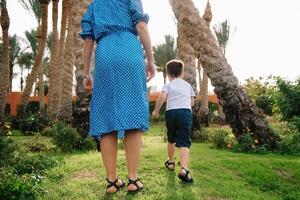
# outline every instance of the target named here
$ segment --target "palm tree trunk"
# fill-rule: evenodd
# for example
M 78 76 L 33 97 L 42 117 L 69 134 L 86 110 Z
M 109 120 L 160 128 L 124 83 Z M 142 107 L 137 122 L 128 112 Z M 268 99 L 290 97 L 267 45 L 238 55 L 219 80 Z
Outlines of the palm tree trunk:
M 83 42 L 81 38 L 77 37 L 75 39 L 75 59 L 76 57 L 75 66 L 76 67 L 75 74 L 77 83 L 76 88 L 76 92 L 78 99 L 82 100 L 83 98 L 87 96 L 87 93 L 83 86 L 83 75 L 84 77 L 83 67 L 82 52 Z M 74 6 L 75 4 L 77 8 L 76 19 L 74 22 L 74 28 L 75 34 L 79 34 L 81 31 L 81 19 L 86 10 L 88 6 L 92 1 L 93 0 L 75 0 Z
M 39 69 L 39 73 L 38 80 L 39 80 L 38 85 L 39 91 L 38 89 L 39 93 L 39 110 L 41 114 L 44 114 L 45 112 L 45 97 L 44 80 L 44 72 L 43 65 L 41 64 Z
M 82 55 L 83 43 L 82 39 L 78 37 L 75 37 L 75 66 L 76 88 L 76 92 L 77 98 L 76 105 L 73 112 L 73 125 L 82 136 L 86 136 L 88 134 L 89 124 L 89 113 L 91 93 L 86 92 L 83 86 L 83 76 L 84 76 Z M 74 0 L 74 4 L 76 7 L 77 12 L 76 13 L 76 17 L 74 21 L 74 30 L 76 36 L 81 32 L 81 21 L 82 17 L 86 10 L 88 6 L 93 0 Z
M 193 89 L 196 94 L 198 93 L 197 86 L 196 75 L 197 77 L 196 68 L 196 62 L 194 50 L 190 44 L 188 42 L 187 38 L 184 33 L 184 25 L 181 23 L 179 21 L 177 25 L 178 29 L 178 36 L 177 40 L 178 54 L 179 59 L 183 61 L 184 63 L 184 80 L 185 80 L 191 85 Z
M 63 0 L 62 5 L 62 10 L 61 27 L 58 53 L 58 57 L 57 70 L 54 72 L 57 74 L 55 74 L 53 82 L 54 86 L 52 92 L 53 90 L 52 96 L 53 94 L 52 107 L 52 117 L 58 117 L 61 104 L 61 95 L 62 81 L 64 70 L 64 56 L 66 37 L 67 21 L 70 5 L 70 0 Z
M 200 92 L 200 96 L 202 97 L 201 101 L 200 114 L 200 124 L 205 127 L 208 127 L 209 125 L 209 115 L 208 98 L 208 78 L 207 74 L 203 71 L 203 75 Z
M 52 16 L 52 22 L 53 22 L 52 26 L 53 32 L 52 31 L 51 50 L 51 55 L 50 68 L 49 75 L 50 75 L 49 79 L 49 83 L 48 102 L 48 108 L 50 116 L 53 116 L 53 111 L 52 107 L 53 101 L 53 94 L 55 82 L 56 77 L 58 68 L 57 69 L 58 57 L 58 11 L 58 4 L 59 0 L 52 0 L 53 5 L 52 10 L 53 15 Z
M 198 76 L 199 90 L 200 92 L 198 93 L 201 93 L 201 84 L 202 80 L 201 75 L 201 63 L 199 57 L 197 61 L 197 66 Z
M 44 53 L 46 45 L 47 36 L 48 22 L 48 8 L 49 0 L 40 0 L 41 6 L 42 18 L 42 22 L 40 32 L 40 39 L 37 39 L 41 42 L 38 42 L 38 52 L 35 59 L 31 72 L 28 76 L 26 81 L 26 85 L 21 98 L 20 107 L 19 114 L 23 114 L 28 103 L 29 97 L 32 91 L 32 87 L 34 83 L 36 80 L 39 70 L 41 66 Z
M 10 21 L 8 13 L 6 6 L 6 2 L 5 0 L 1 0 L 1 25 L 2 29 L 3 47 L 3 52 L 2 65 L 0 65 L 0 75 L 1 79 L 0 84 L 0 128 L 1 128 L 4 122 L 5 114 L 5 104 L 6 106 L 5 99 L 7 94 L 9 83 L 9 36 L 8 32 L 10 24 Z
M 257 140 L 259 145 L 266 144 L 269 149 L 276 148 L 279 137 L 272 133 L 262 113 L 257 108 L 251 100 L 243 87 L 239 85 L 239 81 L 234 75 L 231 67 L 228 63 L 221 49 L 218 45 L 205 20 L 201 18 L 198 11 L 191 0 L 170 0 L 170 3 L 173 9 L 175 16 L 179 23 L 183 25 L 182 32 L 186 37 L 188 42 L 193 48 L 196 54 L 200 56 L 201 63 L 205 72 L 211 80 L 212 84 L 215 88 L 215 92 L 220 100 L 220 103 L 223 108 L 226 115 L 226 119 L 238 140 L 240 135 L 247 133 L 253 133 L 253 138 Z
M 65 66 L 64 70 L 62 88 L 61 108 L 60 109 L 60 118 L 64 120 L 64 121 L 71 122 L 72 118 L 72 100 L 73 78 L 73 72 L 75 60 L 74 49 L 75 34 L 74 33 L 74 18 L 76 14 L 76 8 L 74 5 L 74 0 L 70 0 L 70 11 L 68 17 L 68 32 L 66 46 L 65 53 L 64 66 Z

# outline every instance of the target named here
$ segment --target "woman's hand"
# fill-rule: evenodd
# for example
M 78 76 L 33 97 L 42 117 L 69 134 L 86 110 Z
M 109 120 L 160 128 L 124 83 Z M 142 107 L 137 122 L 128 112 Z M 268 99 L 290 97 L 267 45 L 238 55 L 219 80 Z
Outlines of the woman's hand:
M 154 62 L 147 62 L 146 66 L 146 70 L 147 82 L 148 82 L 155 76 L 156 72 L 156 66 Z
M 92 80 L 89 78 L 84 78 L 83 83 L 85 90 L 89 92 L 90 90 L 91 92 L 92 86 Z

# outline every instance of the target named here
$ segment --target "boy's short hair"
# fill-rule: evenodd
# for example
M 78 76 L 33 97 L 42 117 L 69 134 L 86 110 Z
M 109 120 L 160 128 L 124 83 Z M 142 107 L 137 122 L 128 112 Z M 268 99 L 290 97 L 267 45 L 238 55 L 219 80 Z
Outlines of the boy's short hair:
M 166 65 L 166 68 L 167 74 L 171 76 L 176 78 L 180 76 L 181 75 L 183 71 L 184 63 L 182 61 L 178 60 L 173 60 L 169 61 Z

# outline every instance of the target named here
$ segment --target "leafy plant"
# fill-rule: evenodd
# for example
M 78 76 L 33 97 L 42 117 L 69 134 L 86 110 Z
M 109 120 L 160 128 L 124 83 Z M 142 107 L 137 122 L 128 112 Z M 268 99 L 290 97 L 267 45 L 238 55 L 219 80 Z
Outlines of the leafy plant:
M 57 123 L 53 125 L 53 136 L 54 144 L 58 147 L 64 152 L 70 152 L 74 150 L 75 149 L 80 149 L 80 140 L 81 138 L 77 131 L 69 126 L 63 123 Z
M 25 143 L 26 147 L 32 152 L 48 152 L 54 149 L 55 147 L 51 141 L 48 141 L 42 138 L 42 136 L 38 133 L 36 133 L 33 138 L 33 139 Z
M 229 131 L 225 129 L 214 129 L 213 134 L 212 141 L 215 146 L 216 147 L 221 149 L 222 148 L 231 148 L 236 142 L 234 135 Z

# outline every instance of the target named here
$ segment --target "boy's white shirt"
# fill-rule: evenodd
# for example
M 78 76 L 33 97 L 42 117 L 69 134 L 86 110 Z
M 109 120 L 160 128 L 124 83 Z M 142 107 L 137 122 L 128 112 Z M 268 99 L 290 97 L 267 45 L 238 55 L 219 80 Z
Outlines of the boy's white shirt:
M 162 89 L 162 92 L 166 92 L 167 96 L 167 106 L 166 110 L 179 109 L 191 109 L 192 100 L 191 97 L 195 97 L 195 93 L 194 93 L 193 89 L 189 83 L 180 78 L 177 78 L 164 85 Z

